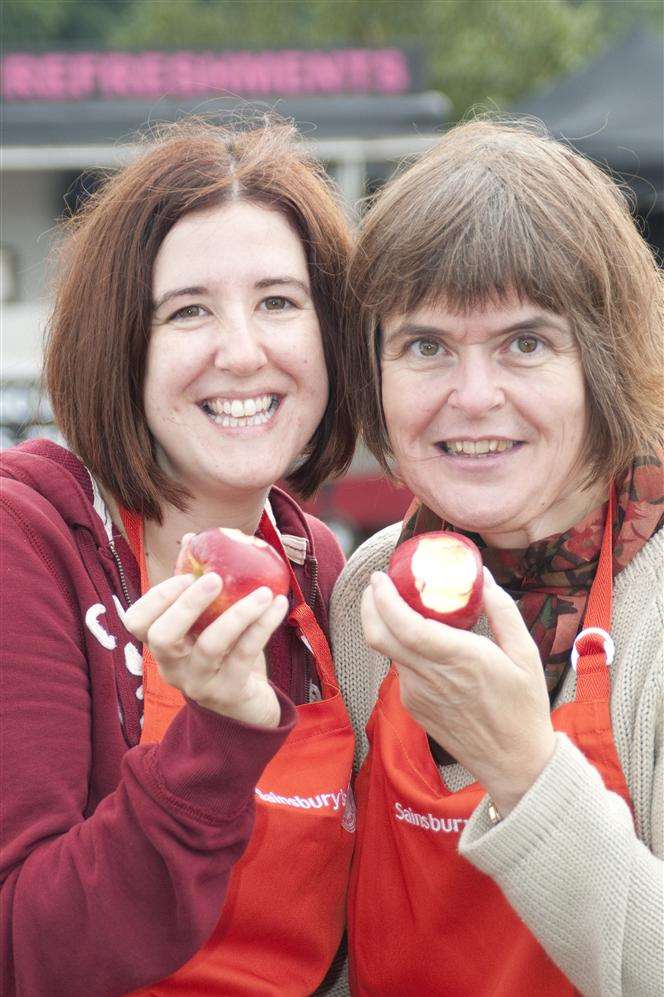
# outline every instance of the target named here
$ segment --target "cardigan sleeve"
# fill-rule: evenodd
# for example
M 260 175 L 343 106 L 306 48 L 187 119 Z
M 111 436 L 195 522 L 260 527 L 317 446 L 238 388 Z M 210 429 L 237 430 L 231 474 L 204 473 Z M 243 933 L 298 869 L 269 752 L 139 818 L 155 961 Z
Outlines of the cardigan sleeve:
M 662 860 L 637 838 L 630 810 L 621 797 L 605 789 L 601 776 L 564 734 L 558 734 L 555 754 L 532 788 L 504 820 L 492 827 L 486 798 L 476 810 L 461 836 L 460 851 L 465 858 L 492 878 L 556 964 L 585 997 L 660 997 L 662 990 L 662 954 L 664 950 L 664 870 Z M 664 784 L 664 763 L 661 753 L 656 768 L 656 783 Z

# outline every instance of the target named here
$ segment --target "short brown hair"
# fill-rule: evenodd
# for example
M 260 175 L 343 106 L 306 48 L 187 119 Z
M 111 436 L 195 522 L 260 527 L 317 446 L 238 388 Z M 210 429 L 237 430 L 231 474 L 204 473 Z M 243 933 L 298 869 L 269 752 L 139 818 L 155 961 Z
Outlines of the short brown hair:
M 350 231 L 337 198 L 321 166 L 306 153 L 292 125 L 270 119 L 252 127 L 223 127 L 190 118 L 149 135 L 149 149 L 106 181 L 69 223 L 45 354 L 45 382 L 59 427 L 69 444 L 116 499 L 148 518 L 160 519 L 163 500 L 184 509 L 188 493 L 159 467 L 144 412 L 142 392 L 152 313 L 152 272 L 157 252 L 169 230 L 184 214 L 236 200 L 258 203 L 285 216 L 301 240 L 306 255 L 315 309 L 319 320 L 330 385 L 329 404 L 301 462 L 287 480 L 305 498 L 327 477 L 344 471 L 353 453 L 354 435 L 340 363 L 343 290 L 350 247 Z
M 588 482 L 616 476 L 638 456 L 661 446 L 662 334 L 662 278 L 652 252 L 634 224 L 624 192 L 605 172 L 570 147 L 552 139 L 537 123 L 477 120 L 454 127 L 433 148 L 379 192 L 365 218 L 351 266 L 347 361 L 355 379 L 355 414 L 368 446 L 387 470 L 390 448 L 380 395 L 380 321 L 439 301 L 460 312 L 515 294 L 568 318 L 579 348 L 589 399 L 589 435 L 584 456 Z

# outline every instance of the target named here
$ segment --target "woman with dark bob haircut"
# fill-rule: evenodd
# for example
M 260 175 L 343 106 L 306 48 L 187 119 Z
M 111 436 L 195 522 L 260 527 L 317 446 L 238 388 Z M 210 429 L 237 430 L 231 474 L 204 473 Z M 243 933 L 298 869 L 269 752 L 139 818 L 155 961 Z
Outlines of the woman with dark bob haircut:
M 339 695 L 327 640 L 327 605 L 344 556 L 329 530 L 273 484 L 284 476 L 303 497 L 348 464 L 355 440 L 339 363 L 343 289 L 349 250 L 349 228 L 321 168 L 306 154 L 289 125 L 268 122 L 242 131 L 188 121 L 171 128 L 94 194 L 69 228 L 46 351 L 45 374 L 55 415 L 70 449 L 42 440 L 3 453 L 4 743 L 2 906 L 5 993 L 35 997 L 143 994 L 309 994 L 323 981 L 341 940 L 354 822 L 348 792 L 354 735 Z M 287 579 L 288 596 L 273 591 L 257 577 L 242 589 L 243 561 L 258 548 L 271 549 Z M 210 528 L 206 551 L 173 574 L 182 540 Z
M 335 662 L 358 735 L 357 841 L 349 895 L 351 991 L 358 994 L 476 997 L 558 997 L 566 994 L 653 997 L 662 991 L 664 785 L 662 652 L 662 282 L 652 254 L 632 221 L 623 192 L 598 167 L 532 125 L 475 121 L 459 126 L 379 193 L 365 219 L 350 271 L 352 294 L 347 361 L 356 378 L 355 405 L 371 450 L 410 488 L 415 498 L 403 521 L 371 538 L 351 559 L 335 589 L 331 616 Z M 466 538 L 478 545 L 484 566 L 483 614 L 471 631 L 449 626 L 444 616 L 465 611 L 476 584 L 476 564 Z M 386 573 L 391 556 L 408 540 L 415 541 L 403 564 L 412 577 L 407 603 Z M 443 530 L 441 541 L 422 535 Z

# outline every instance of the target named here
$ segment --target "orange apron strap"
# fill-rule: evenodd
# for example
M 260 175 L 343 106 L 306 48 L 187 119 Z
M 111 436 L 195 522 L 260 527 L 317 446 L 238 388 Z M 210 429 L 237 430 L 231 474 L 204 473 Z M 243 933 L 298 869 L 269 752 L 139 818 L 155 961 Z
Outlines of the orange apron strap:
M 172 720 L 186 702 L 180 691 L 162 680 L 156 663 L 149 649 L 144 645 L 143 652 L 143 693 L 144 705 L 142 730 L 140 744 L 160 742 Z M 141 594 L 145 593 L 150 586 L 145 559 L 143 536 L 144 529 L 142 517 L 120 506 L 120 512 L 130 546 L 139 564 L 140 576 Z
M 612 554 L 613 538 L 613 524 L 616 500 L 615 487 L 611 486 L 598 567 L 589 593 L 582 631 L 576 637 L 572 652 L 572 663 L 577 671 L 577 701 L 602 699 L 608 701 L 610 697 L 610 678 L 607 666 L 613 659 L 614 646 L 610 634 L 612 612 L 613 558 Z
M 294 605 L 289 614 L 288 621 L 297 627 L 314 656 L 319 677 L 325 688 L 337 690 L 337 685 L 332 656 L 327 639 L 319 624 L 311 607 L 307 604 L 280 539 L 277 531 L 266 512 L 263 512 L 259 528 L 263 536 L 288 564 L 291 576 L 291 586 L 294 596 Z

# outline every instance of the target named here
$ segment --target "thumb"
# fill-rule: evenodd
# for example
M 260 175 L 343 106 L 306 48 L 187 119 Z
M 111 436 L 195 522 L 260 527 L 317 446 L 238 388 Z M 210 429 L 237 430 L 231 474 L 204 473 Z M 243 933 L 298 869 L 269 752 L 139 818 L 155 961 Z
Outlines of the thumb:
M 483 607 L 491 630 L 499 646 L 516 665 L 529 670 L 536 666 L 541 670 L 541 663 L 538 649 L 527 628 L 516 603 L 506 591 L 497 585 L 489 570 L 484 567 L 484 584 Z

